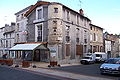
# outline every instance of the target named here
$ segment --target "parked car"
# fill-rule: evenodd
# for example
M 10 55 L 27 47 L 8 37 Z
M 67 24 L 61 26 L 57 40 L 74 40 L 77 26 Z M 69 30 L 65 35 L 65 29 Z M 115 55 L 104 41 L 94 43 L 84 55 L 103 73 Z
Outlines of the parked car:
M 91 53 L 85 53 L 84 56 L 80 61 L 81 64 L 90 64 L 95 63 L 95 54 Z
M 96 57 L 96 62 L 103 62 L 107 60 L 107 53 L 101 52 L 96 52 L 94 53 Z
M 101 74 L 111 74 L 120 75 L 120 58 L 109 58 L 109 59 L 104 62 L 106 63 L 104 63 L 100 66 L 100 70 Z

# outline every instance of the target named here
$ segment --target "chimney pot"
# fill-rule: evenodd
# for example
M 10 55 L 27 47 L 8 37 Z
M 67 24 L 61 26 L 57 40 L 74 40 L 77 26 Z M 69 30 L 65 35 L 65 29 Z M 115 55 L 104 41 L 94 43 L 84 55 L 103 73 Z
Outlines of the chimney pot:
M 80 9 L 79 12 L 81 15 L 84 15 L 84 13 L 82 9 Z

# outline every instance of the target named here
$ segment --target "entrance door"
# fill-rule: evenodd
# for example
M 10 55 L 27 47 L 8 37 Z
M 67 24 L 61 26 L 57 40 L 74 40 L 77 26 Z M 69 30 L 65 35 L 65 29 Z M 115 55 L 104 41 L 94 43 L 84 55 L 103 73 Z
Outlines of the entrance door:
M 40 50 L 35 50 L 34 55 L 34 61 L 40 61 Z

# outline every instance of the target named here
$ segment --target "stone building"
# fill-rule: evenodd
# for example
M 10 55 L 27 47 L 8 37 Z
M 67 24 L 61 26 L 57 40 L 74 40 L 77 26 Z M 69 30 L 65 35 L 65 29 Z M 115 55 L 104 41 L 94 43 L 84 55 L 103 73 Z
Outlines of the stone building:
M 90 51 L 91 53 L 98 52 L 103 52 L 104 51 L 103 42 L 103 28 L 100 27 L 92 24 L 90 24 Z
M 90 30 L 89 32 L 90 26 L 88 25 L 92 22 L 91 21 L 89 18 L 85 17 L 82 9 L 78 12 L 75 11 L 62 4 L 54 2 L 51 2 L 39 1 L 34 5 L 27 11 L 25 15 L 27 19 L 27 29 L 26 29 L 28 33 L 27 36 L 27 42 L 47 42 L 47 46 L 50 50 L 50 57 L 54 58 L 55 61 L 58 61 L 58 63 L 68 63 L 79 62 L 79 61 L 83 54 L 84 53 L 88 52 L 90 43 L 90 36 L 89 38 Z
M 8 54 L 9 56 L 7 57 L 13 56 L 9 54 L 9 50 L 13 45 L 14 47 L 14 41 L 15 43 L 14 39 L 15 41 L 15 33 L 14 35 L 15 27 L 15 23 L 13 22 L 11 22 L 11 25 L 5 24 L 6 25 L 2 28 L 1 29 L 1 40 L 0 45 L 1 43 L 1 49 L 0 53 L 3 54 Z M 1 54 L 1 56 L 2 56 L 2 55 Z
M 0 30 L 0 57 L 2 57 L 2 55 L 3 55 L 5 50 L 4 49 L 4 34 L 3 36 L 5 27 L 1 27 Z
M 120 45 L 119 40 L 119 35 L 116 35 L 110 34 L 107 32 L 105 32 L 104 35 L 104 40 L 105 52 L 108 53 L 108 57 L 116 57 L 120 56 L 119 51 L 120 53 L 119 45 L 120 47 L 119 43 Z
M 84 53 L 88 52 L 90 48 L 90 25 L 91 21 L 89 18 L 85 17 L 82 9 L 81 8 L 79 12 L 77 12 L 64 5 L 60 3 L 54 2 L 39 1 L 34 5 L 30 6 L 16 13 L 16 26 L 15 35 L 16 35 L 15 39 L 15 43 L 40 43 L 45 45 L 49 50 L 49 54 L 47 50 L 35 50 L 34 52 L 34 56 L 36 56 L 36 60 L 39 61 L 44 61 L 48 58 L 49 59 L 50 57 L 50 61 L 52 60 L 56 61 L 61 64 L 66 63 L 70 63 L 79 62 L 83 54 Z M 24 32 L 24 36 L 23 34 Z M 37 54 L 38 53 L 40 54 Z
M 27 19 L 24 15 L 30 8 L 32 6 L 28 6 L 30 7 L 26 7 L 25 9 L 18 11 L 20 12 L 15 13 L 16 17 L 16 21 L 15 34 L 15 43 L 24 42 L 28 42 L 26 40 L 27 30 L 26 32 Z

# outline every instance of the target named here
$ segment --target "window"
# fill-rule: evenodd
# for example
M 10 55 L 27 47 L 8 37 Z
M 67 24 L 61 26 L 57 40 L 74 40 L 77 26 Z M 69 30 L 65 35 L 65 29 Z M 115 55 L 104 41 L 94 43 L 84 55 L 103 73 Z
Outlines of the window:
M 91 33 L 90 35 L 90 41 L 92 41 L 93 40 L 92 35 Z
M 8 40 L 6 40 L 6 47 L 8 47 Z
M 54 8 L 54 13 L 58 13 L 58 8 Z
M 98 36 L 96 34 L 96 41 L 98 41 Z
M 69 42 L 70 40 L 69 32 L 70 28 L 71 27 L 66 25 L 66 41 Z
M 88 31 L 84 30 L 84 38 L 87 38 L 87 32 Z
M 90 28 L 92 31 L 92 26 Z
M 87 43 L 87 39 L 84 39 L 84 43 Z
M 17 34 L 17 43 L 19 40 L 19 34 Z
M 70 26 L 67 26 L 66 24 L 66 35 L 69 35 Z
M 57 26 L 57 21 L 55 19 L 53 22 L 54 27 L 55 26 Z
M 38 14 L 38 19 L 41 19 L 42 17 L 42 9 L 39 9 L 37 10 Z
M 96 41 L 96 34 L 94 32 L 94 41 Z
M 76 28 L 76 42 L 79 42 L 79 28 Z
M 4 41 L 0 40 L 1 44 L 1 47 L 3 47 L 3 42 Z
M 79 42 L 79 38 L 77 36 L 76 41 L 78 44 Z
M 17 31 L 19 31 L 19 23 L 17 23 Z
M 68 10 L 67 12 L 67 19 L 69 22 L 70 19 L 70 15 Z
M 79 24 L 79 16 L 77 16 L 77 24 Z
M 70 40 L 70 36 L 66 36 L 66 41 L 69 42 Z
M 92 54 L 92 45 L 90 45 L 90 51 Z
M 66 25 L 66 30 L 69 30 L 70 28 L 71 27 Z
M 37 26 L 38 31 L 37 32 L 38 36 L 37 37 L 37 41 L 42 41 L 42 24 Z
M 24 18 L 24 14 L 21 14 L 21 19 Z

